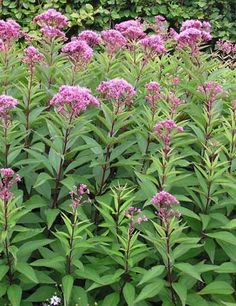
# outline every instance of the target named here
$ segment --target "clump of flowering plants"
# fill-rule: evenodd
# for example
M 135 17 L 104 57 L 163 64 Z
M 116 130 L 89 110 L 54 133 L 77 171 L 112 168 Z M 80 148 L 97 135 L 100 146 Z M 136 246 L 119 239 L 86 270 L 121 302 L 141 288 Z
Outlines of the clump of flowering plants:
M 85 30 L 69 38 L 69 25 L 65 16 L 52 8 L 33 18 L 36 30 L 32 33 L 24 33 L 14 20 L 0 20 L 0 280 L 0 305 L 24 306 L 47 305 L 73 306 L 78 305 L 146 306 L 157 305 L 235 305 L 236 239 L 235 206 L 236 133 L 235 42 L 219 41 L 215 50 L 211 50 L 211 27 L 209 21 L 187 20 L 177 29 L 170 28 L 166 19 L 159 15 L 149 24 L 139 19 L 123 21 L 111 28 L 99 32 Z

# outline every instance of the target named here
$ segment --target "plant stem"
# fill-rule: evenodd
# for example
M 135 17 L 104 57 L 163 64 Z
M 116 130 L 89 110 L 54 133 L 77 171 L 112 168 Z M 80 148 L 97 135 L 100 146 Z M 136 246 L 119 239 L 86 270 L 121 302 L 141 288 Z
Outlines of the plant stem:
M 72 230 L 69 242 L 69 246 L 70 250 L 68 255 L 67 256 L 67 273 L 70 274 L 72 273 L 72 261 L 73 249 L 74 239 L 75 231 L 77 223 L 77 218 L 78 216 L 76 208 L 74 211 L 74 217 L 72 226 Z
M 4 154 L 5 164 L 5 168 L 9 167 L 8 166 L 8 158 L 9 146 L 7 142 L 8 132 L 7 134 L 8 130 L 8 128 L 5 124 L 4 129 L 4 136 L 5 150 Z
M 25 147 L 28 148 L 29 148 L 29 135 L 28 135 L 30 128 L 30 119 L 29 121 L 30 112 L 31 96 L 32 92 L 33 74 L 33 68 L 34 67 L 30 66 L 30 74 L 28 88 L 28 94 L 27 101 L 26 112 L 25 117 L 26 115 L 26 130 Z
M 13 281 L 12 263 L 11 256 L 10 258 L 9 245 L 10 247 L 8 240 L 8 236 L 6 233 L 6 237 L 4 240 L 4 244 L 6 260 L 7 260 L 8 270 L 7 275 L 10 286 L 11 285 Z M 8 201 L 9 200 L 5 199 L 3 201 L 3 207 L 4 213 L 3 211 L 4 219 L 4 225 L 3 227 L 5 232 L 9 231 L 8 230 Z
M 73 112 L 69 120 L 68 127 L 66 128 L 64 137 L 63 144 L 62 157 L 61 157 L 59 166 L 58 171 L 56 177 L 55 184 L 55 188 L 53 198 L 53 200 L 51 204 L 51 208 L 57 208 L 58 203 L 59 190 L 60 192 L 59 188 L 61 180 L 62 173 L 63 167 L 65 160 L 65 155 L 67 150 L 68 140 L 71 129 L 70 125 L 72 120 L 73 114 Z
M 172 270 L 171 257 L 170 253 L 171 249 L 170 244 L 170 234 L 169 223 L 167 220 L 166 229 L 166 242 L 167 260 L 167 276 L 170 290 L 171 296 L 171 298 L 173 305 L 176 305 L 175 295 L 173 287 L 173 279 Z
M 130 231 L 130 227 L 129 225 L 128 232 L 128 239 L 127 248 L 125 252 L 125 274 L 128 274 L 129 270 L 129 262 L 130 250 L 130 246 L 132 235 Z

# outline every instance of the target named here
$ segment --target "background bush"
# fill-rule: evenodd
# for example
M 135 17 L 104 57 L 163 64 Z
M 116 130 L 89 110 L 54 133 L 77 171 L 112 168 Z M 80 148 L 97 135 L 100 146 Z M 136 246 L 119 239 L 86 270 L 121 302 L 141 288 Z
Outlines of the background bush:
M 233 0 L 177 0 L 170 1 L 166 0 L 107 0 L 94 1 L 88 0 L 76 0 L 72 1 L 62 0 L 54 0 L 44 1 L 36 0 L 20 1 L 5 0 L 0 1 L 2 18 L 13 18 L 17 20 L 26 28 L 32 27 L 31 18 L 47 8 L 53 7 L 66 14 L 70 20 L 72 28 L 72 32 L 84 27 L 96 29 L 100 29 L 105 27 L 109 27 L 114 23 L 127 19 L 137 17 L 143 17 L 149 20 L 154 16 L 159 14 L 164 15 L 173 26 L 177 27 L 181 24 L 183 20 L 190 19 L 205 19 L 210 20 L 213 28 L 213 35 L 216 37 L 236 39 L 236 31 L 234 26 L 236 11 L 236 2 Z

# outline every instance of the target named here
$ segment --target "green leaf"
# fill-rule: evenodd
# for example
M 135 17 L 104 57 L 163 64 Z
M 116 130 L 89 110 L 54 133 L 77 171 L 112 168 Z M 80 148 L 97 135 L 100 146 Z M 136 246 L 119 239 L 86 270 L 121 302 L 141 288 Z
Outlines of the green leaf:
M 235 273 L 236 275 L 236 263 L 230 262 L 226 262 L 222 264 L 217 268 L 213 270 L 216 272 L 219 273 Z
M 16 268 L 16 272 L 17 271 L 25 276 L 30 280 L 35 283 L 38 283 L 38 280 L 34 270 L 29 264 L 20 262 L 17 262 Z
M 186 304 L 187 294 L 187 287 L 180 283 L 173 283 L 172 285 L 175 291 L 179 297 L 183 306 Z
M 45 212 L 46 217 L 47 221 L 47 228 L 50 229 L 56 218 L 60 212 L 60 210 L 56 209 L 46 209 Z
M 137 303 L 145 300 L 149 298 L 151 298 L 158 295 L 159 292 L 163 289 L 164 285 L 163 281 L 159 279 L 155 279 L 155 282 L 151 284 L 146 285 L 141 291 L 139 295 L 137 297 L 134 302 Z
M 140 285 L 149 281 L 152 280 L 152 279 L 157 277 L 162 274 L 165 269 L 166 268 L 162 265 L 158 266 L 152 268 L 144 273 L 144 274 L 138 285 Z
M 128 306 L 130 306 L 134 305 L 135 295 L 135 287 L 130 283 L 126 283 L 123 289 L 123 293 L 125 300 L 126 301 Z
M 9 269 L 7 265 L 2 265 L 4 266 L 0 266 L 0 281 L 1 281 L 8 271 Z
M 234 290 L 231 286 L 231 285 L 224 281 L 213 281 L 204 288 L 198 293 L 201 295 L 211 294 L 222 295 L 229 295 L 233 293 L 234 291 Z
M 120 298 L 118 293 L 114 292 L 115 293 L 112 293 L 107 296 L 106 296 L 101 305 L 104 306 L 108 306 L 106 305 L 113 306 L 118 306 L 119 304 L 119 300 Z
M 175 264 L 174 267 L 181 271 L 185 274 L 189 275 L 196 279 L 201 281 L 201 277 L 200 275 L 192 265 L 188 263 L 177 263 L 179 264 Z
M 231 233 L 224 231 L 218 231 L 220 232 L 210 233 L 206 234 L 207 236 L 215 239 L 218 240 L 225 242 L 226 242 L 235 246 L 236 246 L 236 236 Z
M 52 287 L 48 286 L 41 286 L 31 295 L 25 300 L 28 302 L 41 302 L 41 303 L 45 301 L 51 297 L 55 294 L 55 288 L 53 285 Z
M 71 295 L 72 290 L 74 281 L 73 277 L 71 275 L 67 275 L 63 277 L 62 282 L 63 293 L 64 301 L 64 306 L 68 306 L 70 301 Z
M 22 290 L 20 286 L 16 285 L 12 285 L 8 288 L 7 293 L 8 297 L 11 304 L 11 306 L 20 306 L 21 302 Z

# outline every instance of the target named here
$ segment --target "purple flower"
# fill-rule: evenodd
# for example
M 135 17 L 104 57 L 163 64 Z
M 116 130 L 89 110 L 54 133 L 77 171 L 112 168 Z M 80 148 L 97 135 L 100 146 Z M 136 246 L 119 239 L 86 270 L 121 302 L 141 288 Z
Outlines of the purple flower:
M 156 112 L 156 104 L 158 100 L 159 100 L 161 95 L 160 94 L 160 87 L 159 83 L 152 81 L 145 85 L 145 89 L 146 88 L 148 93 L 145 98 L 148 102 L 150 106 L 154 113 Z
M 60 305 L 61 301 L 61 298 L 60 298 L 56 296 L 52 296 L 50 299 L 50 306 L 56 306 Z
M 141 39 L 139 42 L 142 47 L 143 47 L 145 54 L 145 58 L 148 59 L 154 59 L 158 54 L 162 54 L 166 52 L 165 45 L 164 47 L 164 42 L 163 38 L 159 35 L 154 35 Z
M 44 55 L 38 51 L 39 50 L 33 47 L 34 46 L 30 46 L 24 50 L 24 55 L 23 62 L 27 64 L 31 67 L 35 66 L 35 64 L 44 60 Z
M 60 29 L 50 26 L 45 26 L 40 29 L 42 30 L 40 30 L 44 37 L 50 41 L 53 39 L 60 38 L 58 39 L 66 40 L 66 38 L 65 33 L 60 30 Z
M 178 127 L 176 123 L 172 120 L 168 119 L 170 120 L 164 120 L 155 125 L 154 130 L 158 138 L 163 142 L 164 146 L 163 150 L 166 156 L 169 152 L 170 151 L 171 137 L 174 131 L 175 132 L 182 132 L 185 130 L 181 127 Z
M 209 41 L 212 38 L 210 34 L 211 26 L 209 22 L 202 22 L 198 20 L 188 20 L 183 23 L 179 34 L 175 36 L 178 44 L 178 48 L 182 48 L 189 47 L 191 51 L 192 54 L 195 55 L 199 52 L 199 44 L 205 42 Z
M 97 98 L 96 98 L 91 94 L 91 90 L 78 86 L 72 86 L 64 85 L 59 88 L 59 92 L 50 100 L 50 105 L 55 106 L 58 112 L 62 113 L 65 117 L 73 119 L 73 118 L 78 116 L 81 112 L 86 110 L 88 106 L 92 105 L 93 106 L 98 107 L 100 104 Z
M 129 41 L 135 41 L 142 38 L 146 36 L 146 35 L 144 32 L 144 28 L 140 21 L 138 20 L 130 20 L 119 23 L 115 27 L 115 29 L 121 32 L 124 37 Z
M 99 86 L 97 87 L 97 91 L 103 94 L 106 99 L 115 101 L 117 105 L 117 112 L 121 111 L 121 107 L 130 106 L 133 97 L 136 93 L 134 87 L 125 80 L 124 79 L 120 79 L 116 78 L 118 79 L 113 79 L 109 81 L 105 81 L 101 82 Z
M 222 87 L 219 83 L 212 81 L 207 81 L 202 85 L 198 87 L 198 91 L 199 91 L 202 93 L 204 93 L 207 99 L 207 104 L 209 108 L 211 108 L 214 101 L 217 99 L 218 95 L 222 93 L 223 92 L 223 88 Z
M 33 22 L 40 26 L 43 36 L 50 41 L 53 39 L 58 38 L 65 40 L 65 34 L 60 30 L 64 27 L 67 26 L 68 22 L 67 17 L 66 17 L 59 12 L 58 12 L 54 9 L 48 9 L 47 11 L 37 16 L 33 19 Z
M 143 222 L 149 221 L 148 220 L 146 216 L 141 214 L 142 213 L 141 209 L 140 209 L 133 207 L 129 207 L 125 212 L 125 216 L 130 220 L 129 225 L 129 234 L 132 235 L 135 229 L 135 224 L 141 224 Z
M 91 59 L 93 55 L 93 51 L 91 47 L 88 45 L 86 41 L 77 39 L 75 39 L 65 45 L 62 49 L 62 53 L 63 53 L 67 54 L 73 63 L 73 64 L 77 66 L 82 67 L 88 64 Z
M 78 40 L 79 39 L 86 41 L 88 45 L 92 47 L 101 43 L 102 42 L 101 37 L 100 35 L 93 31 L 89 30 L 84 30 L 86 31 L 82 31 L 78 36 Z
M 66 17 L 59 12 L 54 9 L 48 9 L 47 11 L 42 13 L 34 18 L 33 21 L 33 22 L 37 24 L 41 27 L 49 26 L 60 29 L 68 25 L 68 21 L 67 17 Z
M 0 46 L 1 51 L 4 51 L 11 47 L 12 44 L 14 40 L 17 40 L 22 35 L 21 33 L 19 24 L 15 21 L 14 20 L 10 20 L 4 21 L 5 20 L 0 20 L 0 37 L 1 41 Z
M 127 41 L 126 39 L 119 31 L 115 30 L 106 30 L 101 32 L 101 37 L 106 47 L 108 54 L 112 55 L 113 54 L 118 50 L 122 48 L 126 45 Z
M 14 177 L 15 172 L 10 168 L 4 168 L 0 169 L 0 199 L 6 201 L 10 200 L 13 196 L 13 195 L 10 190 L 14 184 L 21 181 L 21 179 L 19 175 L 18 174 Z
M 235 44 L 232 42 L 228 40 L 220 40 L 217 42 L 217 46 L 218 50 L 227 55 L 231 53 L 236 53 L 236 44 Z
M 72 201 L 71 207 L 74 209 L 77 209 L 77 207 L 84 204 L 85 203 L 91 202 L 91 201 L 88 196 L 90 193 L 89 188 L 88 190 L 87 185 L 83 184 L 80 184 L 79 187 L 75 186 L 74 186 L 73 190 L 69 193 L 71 197 Z M 87 198 L 85 200 L 84 198 L 87 194 Z
M 154 206 L 156 207 L 158 216 L 164 223 L 168 222 L 168 219 L 175 216 L 176 217 L 180 217 L 180 212 L 173 209 L 174 206 L 179 204 L 179 202 L 174 196 L 167 192 L 163 190 L 162 190 L 153 197 L 151 201 Z
M 1 95 L 0 98 L 0 119 L 2 119 L 4 126 L 7 127 L 9 122 L 9 111 L 14 108 L 15 108 L 18 103 L 18 101 L 14 98 L 10 96 L 6 95 Z

